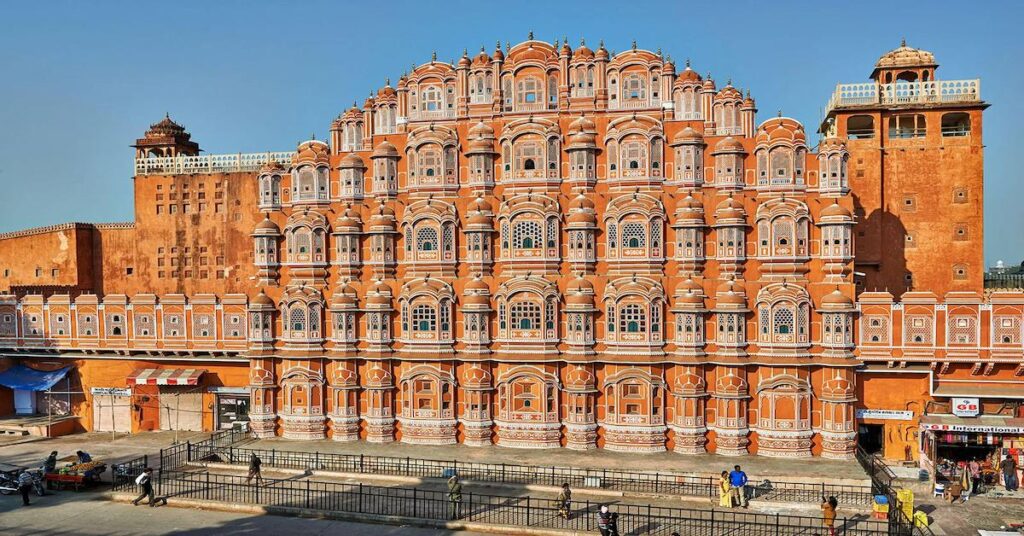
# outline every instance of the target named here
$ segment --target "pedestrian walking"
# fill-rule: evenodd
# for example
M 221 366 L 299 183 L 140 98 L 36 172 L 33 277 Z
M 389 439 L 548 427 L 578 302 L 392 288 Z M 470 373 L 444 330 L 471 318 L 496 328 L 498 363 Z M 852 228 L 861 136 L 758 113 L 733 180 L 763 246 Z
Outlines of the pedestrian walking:
M 823 495 L 820 507 L 822 511 L 823 521 L 823 526 L 828 529 L 829 536 L 835 536 L 835 527 L 836 511 L 838 504 L 836 497 L 830 496 L 826 499 Z
M 457 475 L 454 475 L 448 479 L 448 496 L 450 504 L 450 519 L 455 520 L 461 518 L 462 489 L 462 485 Z
M 564 519 L 568 520 L 571 515 L 571 491 L 568 483 L 563 483 L 562 488 L 556 499 L 558 506 L 559 513 Z
M 150 507 L 154 507 L 156 504 L 152 482 L 152 468 L 147 467 L 139 475 L 134 482 L 142 489 L 140 495 L 132 501 L 133 506 L 137 506 L 143 498 L 149 498 L 147 503 Z
M 263 484 L 263 479 L 261 473 L 261 469 L 262 461 L 254 451 L 251 455 L 249 463 L 248 474 L 246 481 L 248 485 L 255 476 L 257 485 Z
M 1018 484 L 1016 472 L 1017 468 L 1016 460 L 1012 456 L 1008 455 L 1000 462 L 999 467 L 1002 473 L 1004 486 L 1007 491 L 1014 491 L 1018 488 Z
M 742 470 L 740 465 L 736 465 L 733 470 L 729 475 L 729 479 L 734 501 L 736 505 L 745 508 L 749 506 L 746 490 L 746 485 L 748 480 L 747 476 Z
M 719 507 L 730 508 L 733 506 L 733 502 L 731 486 L 728 471 L 722 471 L 718 482 L 719 502 Z
M 598 530 L 602 536 L 611 536 L 612 518 L 612 514 L 607 505 L 602 505 L 599 509 L 597 521 Z
M 968 464 L 968 469 L 971 475 L 972 483 L 972 491 L 976 494 L 980 493 L 981 489 L 981 465 L 976 459 L 972 459 Z
M 22 496 L 23 506 L 27 506 L 30 505 L 29 495 L 33 488 L 34 479 L 31 473 L 26 469 L 21 472 L 17 480 L 19 490 Z

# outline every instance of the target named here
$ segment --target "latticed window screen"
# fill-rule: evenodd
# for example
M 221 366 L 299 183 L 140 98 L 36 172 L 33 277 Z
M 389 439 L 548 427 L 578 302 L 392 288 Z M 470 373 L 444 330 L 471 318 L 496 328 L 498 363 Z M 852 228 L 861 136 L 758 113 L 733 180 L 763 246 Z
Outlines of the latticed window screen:
M 545 322 L 545 328 L 548 330 L 553 330 L 557 319 L 556 314 L 556 301 L 554 298 L 550 298 L 546 301 Z
M 438 234 L 436 228 L 423 226 L 417 230 L 417 238 L 416 242 L 418 251 L 436 251 L 438 248 Z
M 541 225 L 539 222 L 531 220 L 516 222 L 513 227 L 513 247 L 517 249 L 533 249 L 541 247 L 542 234 Z
M 660 248 L 661 244 L 662 230 L 662 221 L 659 219 L 653 219 L 650 224 L 650 241 L 652 248 Z
M 510 319 L 513 329 L 529 330 L 534 329 L 539 329 L 541 324 L 541 308 L 539 304 L 532 302 L 523 301 L 514 303 L 510 307 Z
M 444 226 L 443 231 L 444 240 L 443 241 L 443 247 L 446 252 L 453 251 L 455 242 L 453 226 L 449 224 Z
M 864 340 L 868 342 L 879 343 L 888 343 L 888 317 L 879 315 L 866 315 L 862 322 L 864 336 Z
M 930 344 L 933 340 L 933 336 L 932 317 L 921 315 L 909 315 L 905 317 L 904 324 L 905 342 L 912 343 L 923 343 Z
M 976 317 L 965 315 L 956 315 L 949 318 L 948 323 L 949 343 L 956 344 L 973 344 L 977 342 L 977 324 Z
M 773 330 L 776 335 L 791 336 L 795 330 L 795 317 L 793 309 L 787 306 L 780 306 L 775 308 L 773 318 Z
M 412 331 L 431 332 L 436 331 L 436 322 L 437 320 L 435 308 L 427 304 L 416 305 L 412 312 Z
M 551 218 L 547 220 L 546 236 L 547 244 L 547 248 L 553 248 L 557 246 L 557 238 L 558 228 L 557 219 Z
M 617 237 L 617 225 L 613 223 L 609 223 L 607 227 L 607 239 L 609 248 L 615 248 L 618 242 Z
M 627 248 L 641 248 L 646 247 L 646 226 L 640 222 L 627 222 L 622 225 L 622 236 L 623 246 Z
M 627 304 L 620 309 L 620 331 L 628 333 L 643 333 L 647 331 L 647 322 L 645 306 L 640 304 Z
M 994 338 L 994 342 L 998 344 L 1019 344 L 1021 340 L 1021 331 L 1019 318 L 1014 316 L 997 316 L 994 321 L 993 326 Z
M 442 332 L 448 332 L 450 329 L 450 308 L 447 301 L 442 301 L 439 306 L 440 313 L 441 329 Z
M 289 326 L 292 331 L 305 331 L 305 312 L 301 306 L 296 305 L 291 308 L 289 316 Z

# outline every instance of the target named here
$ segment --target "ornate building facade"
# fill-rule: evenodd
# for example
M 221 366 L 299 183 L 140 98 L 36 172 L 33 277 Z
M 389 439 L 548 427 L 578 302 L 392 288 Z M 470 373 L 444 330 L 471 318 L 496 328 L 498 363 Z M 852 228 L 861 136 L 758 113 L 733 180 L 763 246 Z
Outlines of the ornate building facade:
M 416 67 L 333 120 L 328 141 L 305 140 L 294 152 L 203 156 L 184 128 L 165 117 L 136 142 L 135 223 L 114 225 L 75 224 L 0 235 L 0 265 L 15 268 L 0 284 L 0 347 L 5 355 L 41 369 L 73 364 L 83 395 L 69 402 L 87 429 L 102 429 L 106 418 L 91 387 L 120 388 L 147 369 L 200 368 L 202 428 L 220 426 L 219 391 L 249 396 L 248 421 L 258 435 L 302 439 L 480 445 L 736 455 L 852 457 L 856 443 L 858 402 L 872 397 L 859 382 L 867 363 L 897 369 L 909 362 L 989 362 L 981 372 L 1022 368 L 1022 295 L 981 298 L 981 102 L 976 85 L 931 101 L 935 61 L 906 46 L 884 55 L 869 84 L 854 97 L 840 85 L 814 143 L 799 121 L 779 115 L 759 122 L 751 94 L 635 45 L 623 52 L 531 40 Z M 900 160 L 928 157 L 898 154 L 936 145 L 978 156 L 955 160 L 966 172 L 947 179 L 949 192 L 916 189 L 918 236 L 899 236 L 906 259 L 892 268 L 891 181 L 872 178 L 888 172 L 904 184 L 918 180 L 892 170 Z M 130 431 L 164 426 L 168 404 L 138 399 L 181 397 L 163 388 L 131 391 Z M 965 237 L 929 234 L 936 215 L 925 196 L 945 194 L 962 212 Z M 879 293 L 897 272 L 921 274 Z M 893 324 L 919 316 L 929 322 L 899 331 Z M 931 253 L 918 258 L 906 249 L 914 239 Z M 955 319 L 968 318 L 968 328 L 939 328 Z M 946 271 L 924 266 L 951 261 Z

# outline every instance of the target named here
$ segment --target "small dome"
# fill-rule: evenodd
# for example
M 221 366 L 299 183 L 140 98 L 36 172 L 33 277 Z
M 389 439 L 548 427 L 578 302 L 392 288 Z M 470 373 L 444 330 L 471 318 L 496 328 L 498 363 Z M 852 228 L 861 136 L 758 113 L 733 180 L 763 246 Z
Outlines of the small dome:
M 491 204 L 482 196 L 477 196 L 475 200 L 469 205 L 469 211 L 484 212 L 492 212 L 493 208 Z
M 572 61 L 583 61 L 590 60 L 594 58 L 594 52 L 581 42 L 580 46 L 573 52 L 572 57 Z
M 340 214 L 335 224 L 335 229 L 341 231 L 341 230 L 350 231 L 360 231 L 362 226 L 361 218 L 358 212 L 350 206 Z
M 583 366 L 577 365 L 565 375 L 565 385 L 568 390 L 590 390 L 595 388 L 596 380 L 593 374 Z
M 755 139 L 757 144 L 770 143 L 778 141 L 783 141 L 795 144 L 804 144 L 806 141 L 806 134 L 801 123 L 793 119 L 785 117 L 777 117 L 764 121 L 759 127 Z
M 311 139 L 300 144 L 297 149 L 296 153 L 293 157 L 293 165 L 304 163 L 329 163 L 330 152 L 330 148 L 325 142 L 315 139 Z
M 593 284 L 585 278 L 581 276 L 577 276 L 574 280 L 570 282 L 567 288 L 567 293 L 584 292 L 593 292 L 594 288 Z
M 691 127 L 686 127 L 675 134 L 670 145 L 674 146 L 686 144 L 702 144 L 704 139 L 701 133 Z
M 907 46 L 904 40 L 899 47 L 883 54 L 875 64 L 876 69 L 887 68 L 912 67 L 933 67 L 937 65 L 935 58 L 933 53 L 923 50 Z
M 704 302 L 702 294 L 691 291 L 685 291 L 687 292 L 680 293 L 676 295 L 676 303 L 682 305 L 692 305 L 703 306 Z
M 494 129 L 485 122 L 481 120 L 469 129 L 468 133 L 470 137 L 494 137 Z
M 480 51 L 473 59 L 472 62 L 472 67 L 483 67 L 489 65 L 491 61 L 490 57 L 482 47 Z
M 829 137 L 822 140 L 819 146 L 819 154 L 848 151 L 845 143 L 841 138 Z
M 853 217 L 852 213 L 836 201 L 835 202 L 822 210 L 820 214 L 821 218 L 831 217 L 852 219 Z
M 364 109 L 372 109 L 375 103 L 375 101 L 373 97 L 372 96 L 367 98 L 364 102 Z
M 399 158 L 400 156 L 395 146 L 388 141 L 386 139 L 376 146 L 371 155 L 371 158 L 381 158 L 386 157 L 395 158 Z
M 367 305 L 374 305 L 379 307 L 386 306 L 390 306 L 391 302 L 391 288 L 380 280 L 379 280 L 367 291 L 366 300 Z
M 597 222 L 596 217 L 592 212 L 582 211 L 578 211 L 567 216 L 567 224 L 577 224 L 596 225 Z
M 489 285 L 479 276 L 476 276 L 466 284 L 463 294 L 463 301 L 464 305 L 472 305 L 482 307 L 489 307 L 490 303 L 489 297 L 490 293 Z
M 382 202 L 378 207 L 374 209 L 370 219 L 370 223 L 371 227 L 386 227 L 394 230 L 396 220 L 394 210 Z
M 274 307 L 274 302 L 261 290 L 258 295 L 253 298 L 251 303 L 254 305 L 266 307 Z
M 746 306 L 746 301 L 742 287 L 733 280 L 729 280 L 719 285 L 716 294 L 716 302 L 718 306 L 728 305 L 735 306 Z
M 362 159 L 358 155 L 354 153 L 350 153 L 343 158 L 340 163 L 339 169 L 367 169 Z
M 678 221 L 695 221 L 704 222 L 704 213 L 703 204 L 691 195 L 689 195 L 678 202 L 676 209 L 675 216 Z
M 746 213 L 741 203 L 738 202 L 730 196 L 718 204 L 715 211 L 715 217 L 720 220 L 729 219 L 745 219 Z
M 841 292 L 837 288 L 832 292 L 824 296 L 821 302 L 823 306 L 853 307 L 854 303 L 852 299 Z
M 387 98 L 397 96 L 397 91 L 388 83 L 383 87 L 379 89 L 377 95 L 379 99 L 383 98 Z
M 336 290 L 331 300 L 331 307 L 349 307 L 358 305 L 358 298 L 354 289 L 348 285 L 348 281 L 343 281 Z
M 745 153 L 745 149 L 740 141 L 731 136 L 728 136 L 717 143 L 712 154 L 729 153 Z
M 604 46 L 602 41 L 599 48 L 595 53 L 595 59 L 600 60 L 606 60 L 609 58 L 609 54 L 607 50 Z
M 272 159 L 260 166 L 259 174 L 263 174 L 278 173 L 287 170 L 279 161 Z
M 569 208 L 570 210 L 574 209 L 581 210 L 594 210 L 595 205 L 585 194 L 579 193 L 571 202 Z
M 279 226 L 269 219 L 269 215 L 265 215 L 265 218 L 255 227 L 255 231 L 260 232 L 264 232 L 261 234 L 279 234 L 280 230 Z
M 459 67 L 466 67 L 468 68 L 471 64 L 472 63 L 467 53 L 464 52 L 464 55 L 459 59 L 458 64 Z
M 679 73 L 676 83 L 676 85 L 684 85 L 684 83 L 701 83 L 701 76 L 695 71 L 691 69 L 688 64 L 683 71 Z
M 743 100 L 743 95 L 738 89 L 734 87 L 729 83 L 717 93 L 716 100 L 732 99 L 739 100 Z
M 568 129 L 570 134 L 582 132 L 592 132 L 596 130 L 596 123 L 582 114 L 570 123 Z

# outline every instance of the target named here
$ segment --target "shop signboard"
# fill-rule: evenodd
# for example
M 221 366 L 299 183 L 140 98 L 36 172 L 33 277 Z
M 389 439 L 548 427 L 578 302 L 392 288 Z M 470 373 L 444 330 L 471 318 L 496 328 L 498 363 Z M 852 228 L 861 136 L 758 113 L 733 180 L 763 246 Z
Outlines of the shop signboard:
M 926 423 L 921 425 L 921 429 L 942 432 L 962 432 L 981 433 L 1004 434 L 1019 434 L 1024 433 L 1024 426 L 979 425 L 953 424 L 934 424 Z
M 952 400 L 952 413 L 957 416 L 966 417 L 974 417 L 979 415 L 980 411 L 980 404 L 978 398 L 966 398 L 954 397 Z
M 93 396 L 131 396 L 132 393 L 130 388 L 95 387 L 91 387 L 90 391 Z
M 871 409 L 856 409 L 856 418 L 860 420 L 867 419 L 892 420 L 908 421 L 913 419 L 913 411 L 897 410 Z

